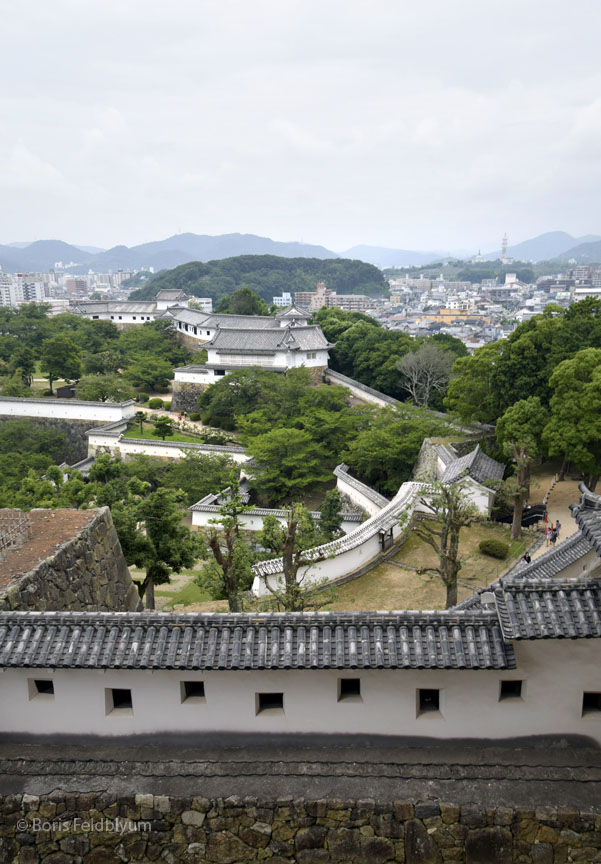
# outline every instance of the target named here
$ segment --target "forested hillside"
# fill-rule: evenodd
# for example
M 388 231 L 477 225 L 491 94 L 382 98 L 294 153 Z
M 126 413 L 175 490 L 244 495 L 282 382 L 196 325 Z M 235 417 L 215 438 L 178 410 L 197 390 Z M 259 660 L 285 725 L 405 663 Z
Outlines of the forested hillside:
M 222 298 L 231 294 L 242 285 L 247 285 L 271 305 L 272 297 L 286 291 L 314 291 L 317 281 L 325 282 L 327 288 L 342 294 L 365 294 L 371 296 L 382 296 L 388 294 L 388 284 L 380 270 L 373 265 L 351 259 L 284 258 L 272 255 L 243 255 L 237 257 L 207 262 L 191 262 L 159 274 L 146 285 L 129 296 L 133 300 L 151 300 L 162 289 L 182 289 L 191 296 L 212 298 L 215 305 Z

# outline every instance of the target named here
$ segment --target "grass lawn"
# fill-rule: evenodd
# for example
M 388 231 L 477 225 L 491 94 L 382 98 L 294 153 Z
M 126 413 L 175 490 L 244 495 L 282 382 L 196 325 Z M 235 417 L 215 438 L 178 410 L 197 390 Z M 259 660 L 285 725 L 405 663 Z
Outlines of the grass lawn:
M 145 439 L 154 441 L 155 442 L 163 439 L 152 434 L 153 424 L 147 423 L 143 423 L 143 433 L 140 435 L 140 426 L 137 424 L 129 426 L 123 437 L 130 438 Z M 198 437 L 184 434 L 174 428 L 174 434 L 168 437 L 164 440 L 174 442 L 183 442 L 201 444 L 202 440 Z
M 392 559 L 396 564 L 388 562 L 379 565 L 363 576 L 337 588 L 337 599 L 325 608 L 332 610 L 441 609 L 445 606 L 446 588 L 435 574 L 420 574 L 413 570 L 399 565 L 406 563 L 418 567 L 434 566 L 437 562 L 435 551 L 413 534 Z M 460 532 L 460 552 L 463 563 L 459 576 L 458 599 L 462 600 L 501 576 L 519 558 L 530 541 L 530 537 L 510 542 L 509 527 L 485 523 L 475 523 Z M 499 539 L 510 544 L 510 555 L 504 562 L 482 554 L 478 550 L 479 541 L 491 538 Z
M 206 602 L 212 599 L 207 591 L 200 588 L 193 580 L 198 571 L 189 571 L 190 580 L 180 587 L 169 584 L 163 585 L 155 588 L 155 597 L 157 602 L 157 606 L 162 609 L 170 609 L 177 605 L 189 606 L 192 604 Z

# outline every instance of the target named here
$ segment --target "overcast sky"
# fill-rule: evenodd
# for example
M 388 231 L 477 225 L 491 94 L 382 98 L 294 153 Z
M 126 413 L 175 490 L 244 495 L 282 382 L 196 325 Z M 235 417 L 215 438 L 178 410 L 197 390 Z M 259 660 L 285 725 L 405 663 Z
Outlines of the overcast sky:
M 184 231 L 211 234 L 242 232 L 322 244 L 338 252 L 360 243 L 410 249 L 496 249 L 505 230 L 513 243 L 552 229 L 578 234 L 601 233 L 601 72 L 599 0 L 273 0 L 0 0 L 0 243 L 49 238 L 103 246 L 141 243 Z

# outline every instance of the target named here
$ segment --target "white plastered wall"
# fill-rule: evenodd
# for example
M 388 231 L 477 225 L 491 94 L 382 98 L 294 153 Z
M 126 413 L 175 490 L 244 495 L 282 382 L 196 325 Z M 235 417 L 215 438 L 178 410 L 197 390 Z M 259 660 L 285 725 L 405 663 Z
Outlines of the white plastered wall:
M 0 731 L 39 734 L 59 733 L 113 735 L 176 732 L 278 732 L 347 734 L 353 733 L 451 738 L 503 738 L 531 735 L 586 735 L 601 743 L 601 712 L 582 716 L 583 691 L 601 692 L 600 640 L 591 640 L 557 640 L 516 643 L 518 669 L 507 671 L 473 670 L 335 670 L 211 672 L 116 670 L 56 670 L 53 675 L 43 670 L 7 670 L 0 675 Z M 105 688 L 132 689 L 133 714 L 105 714 Z M 283 692 L 285 712 L 275 715 L 255 714 L 255 694 L 261 692 Z M 338 678 L 361 678 L 361 701 L 337 701 Z M 205 682 L 205 702 L 181 703 L 180 683 L 186 679 Z M 417 713 L 417 692 L 420 688 L 440 690 L 440 712 Z M 29 698 L 28 679 L 51 677 L 54 683 L 55 698 Z M 499 701 L 500 681 L 506 678 L 523 680 L 522 697 Z
M 129 401 L 121 403 L 99 403 L 76 400 L 13 398 L 0 398 L 0 415 L 16 417 L 44 418 L 74 420 L 88 420 L 108 423 L 135 416 L 135 405 L 133 401 Z

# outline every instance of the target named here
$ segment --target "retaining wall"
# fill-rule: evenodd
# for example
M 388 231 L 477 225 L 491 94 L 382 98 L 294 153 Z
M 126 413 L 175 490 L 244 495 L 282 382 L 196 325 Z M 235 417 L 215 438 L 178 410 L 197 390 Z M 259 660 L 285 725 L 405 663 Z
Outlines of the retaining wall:
M 78 792 L 55 792 L 39 795 L 23 794 L 7 795 L 0 799 L 0 860 L 5 864 L 122 864 L 158 861 L 179 864 L 200 861 L 229 864 L 267 860 L 273 864 L 393 864 L 442 864 L 449 861 L 464 864 L 563 864 L 570 862 L 601 862 L 601 810 L 597 804 L 590 809 L 489 807 L 432 800 L 424 801 L 398 800 L 383 804 L 368 800 L 265 798 L 234 796 L 228 798 L 180 797 L 149 793 L 117 796 L 104 791 Z
M 45 611 L 140 611 L 142 607 L 136 587 L 131 578 L 108 507 L 103 507 L 89 512 L 92 518 L 87 524 L 28 572 L 16 575 L 0 588 L 0 610 Z M 61 511 L 53 511 L 59 519 Z
M 202 392 L 206 389 L 207 384 L 185 382 L 174 380 L 172 383 L 172 392 L 171 411 L 184 411 L 191 413 L 199 411 L 198 398 Z
M 36 427 L 48 428 L 59 432 L 64 435 L 66 439 L 64 448 L 58 457 L 58 462 L 66 462 L 70 464 L 80 461 L 88 456 L 88 443 L 87 432 L 97 424 L 89 420 L 72 420 L 45 418 L 24 418 L 16 416 L 0 416 L 0 424 L 12 420 L 28 419 L 35 423 Z

